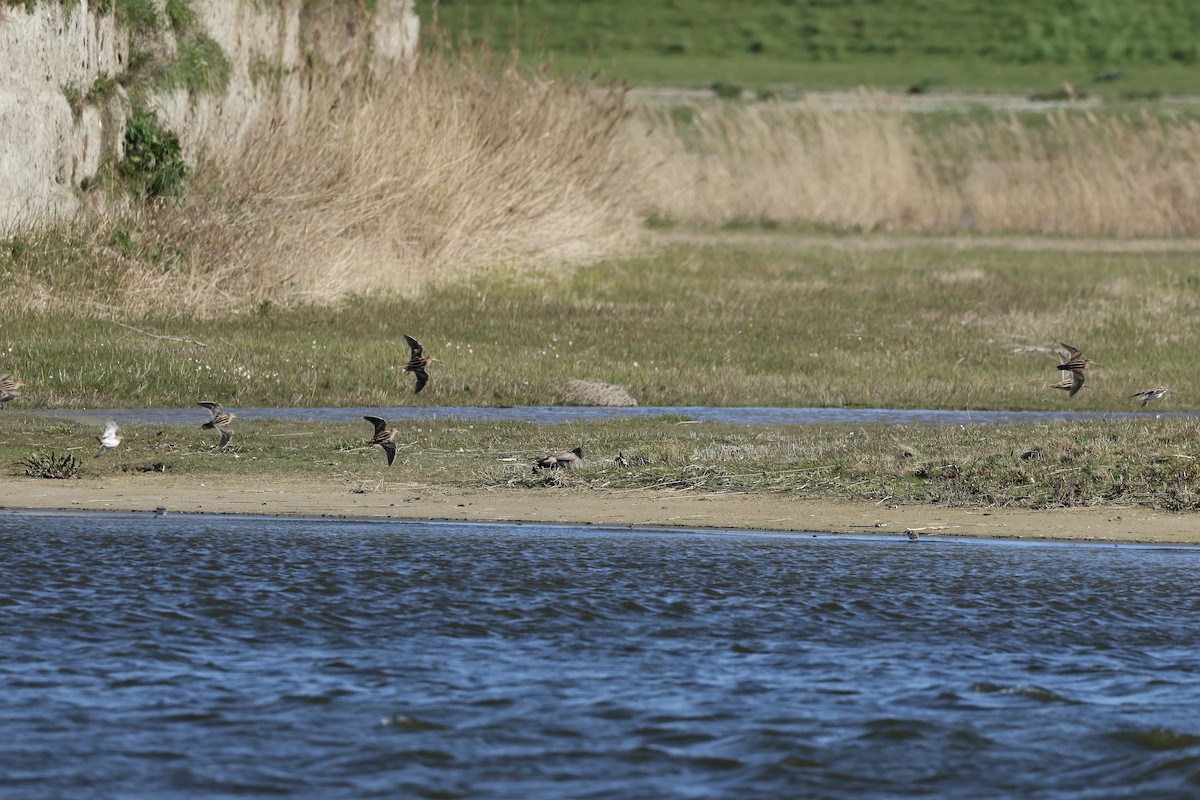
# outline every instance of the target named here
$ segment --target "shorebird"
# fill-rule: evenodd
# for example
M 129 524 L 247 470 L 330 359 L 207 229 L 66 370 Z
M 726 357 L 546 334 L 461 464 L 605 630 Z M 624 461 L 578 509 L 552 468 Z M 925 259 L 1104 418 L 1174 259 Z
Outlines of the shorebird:
M 374 425 L 374 434 L 367 444 L 372 445 L 379 444 L 386 453 L 388 466 L 392 466 L 396 453 L 396 447 L 394 440 L 397 434 L 397 429 L 388 427 L 386 420 L 379 416 L 367 415 L 363 418 Z
M 1056 367 L 1060 370 L 1069 371 L 1081 370 L 1092 365 L 1101 366 L 1097 363 L 1090 359 L 1082 358 L 1082 351 L 1070 345 L 1060 342 L 1060 345 L 1065 348 L 1069 353 L 1067 359 Z
M 630 462 L 628 458 L 623 455 L 623 452 L 619 452 L 614 459 L 614 461 L 619 467 L 626 468 L 630 466 Z
M 1132 395 L 1131 398 L 1142 398 L 1141 406 L 1144 407 L 1152 400 L 1160 398 L 1169 391 L 1167 387 L 1157 387 L 1152 389 L 1146 390 Z
M 439 360 L 435 358 L 424 356 L 422 344 L 409 335 L 404 335 L 411 351 L 410 361 L 402 368 L 406 372 L 413 372 L 416 377 L 416 382 L 414 394 L 418 394 L 425 386 L 429 379 L 426 367 Z
M 1058 383 L 1051 385 L 1051 388 L 1068 391 L 1069 396 L 1073 397 L 1080 389 L 1084 388 L 1085 378 L 1083 368 L 1069 371 L 1071 378 L 1066 378 L 1066 370 L 1063 374 L 1065 378 Z
M 14 379 L 7 373 L 0 373 L 0 403 L 4 403 L 20 397 L 20 389 L 24 385 L 21 381 Z
M 200 401 L 196 405 L 206 408 L 211 416 L 210 421 L 202 425 L 201 429 L 216 429 L 220 434 L 220 439 L 217 449 L 224 450 L 228 445 L 234 434 L 229 425 L 236 417 L 233 413 L 225 412 L 220 404 L 212 401 Z
M 570 469 L 583 467 L 587 465 L 581 446 L 569 451 L 564 451 L 546 456 L 538 460 L 534 467 L 535 472 L 541 469 Z
M 100 444 L 100 448 L 95 457 L 100 457 L 110 450 L 118 447 L 122 439 L 117 434 L 118 426 L 115 421 L 108 421 L 103 434 L 94 438 Z

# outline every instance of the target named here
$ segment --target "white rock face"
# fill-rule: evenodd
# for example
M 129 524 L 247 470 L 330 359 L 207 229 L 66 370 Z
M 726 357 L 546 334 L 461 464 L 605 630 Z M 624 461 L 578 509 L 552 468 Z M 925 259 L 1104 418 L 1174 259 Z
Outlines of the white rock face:
M 85 95 L 99 74 L 114 76 L 124 72 L 128 57 L 128 37 L 118 31 L 113 14 L 101 15 L 92 12 L 95 4 L 83 0 L 69 11 L 60 3 L 38 3 L 31 15 L 20 7 L 4 6 L 0 14 L 0 233 L 74 212 L 79 202 L 73 188 L 85 177 L 95 174 L 106 142 L 123 142 L 125 114 L 109 121 L 120 130 L 104 130 L 107 114 L 98 108 L 85 108 L 77 120 L 63 89 L 68 85 Z
M 67 88 L 82 99 L 100 76 L 116 78 L 127 72 L 131 35 L 117 24 L 113 12 L 98 14 L 96 1 L 82 0 L 68 11 L 61 2 L 37 2 L 32 14 L 17 6 L 0 6 L 0 235 L 72 215 L 79 207 L 78 185 L 96 173 L 104 157 L 121 158 L 130 103 L 123 89 L 117 86 L 107 99 L 72 110 Z M 198 28 L 219 44 L 231 64 L 230 80 L 223 93 L 190 95 L 182 89 L 149 97 L 148 105 L 157 111 L 161 122 L 180 137 L 185 159 L 192 163 L 204 151 L 215 154 L 239 145 L 252 123 L 263 113 L 285 116 L 296 106 L 302 89 L 300 72 L 308 51 L 315 51 L 336 68 L 369 48 L 369 63 L 378 68 L 415 62 L 420 24 L 412 0 L 380 0 L 375 13 L 364 20 L 359 4 L 309 3 L 294 0 L 268 4 L 254 0 L 188 0 Z M 152 50 L 170 55 L 178 49 L 172 33 L 163 31 Z M 166 0 L 155 0 L 161 13 Z

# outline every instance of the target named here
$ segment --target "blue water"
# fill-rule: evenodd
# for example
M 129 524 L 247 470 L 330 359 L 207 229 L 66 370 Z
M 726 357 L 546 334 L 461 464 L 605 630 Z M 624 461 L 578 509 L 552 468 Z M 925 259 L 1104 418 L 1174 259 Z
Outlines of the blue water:
M 325 422 L 360 421 L 363 414 L 378 414 L 393 422 L 451 418 L 473 420 L 519 421 L 542 424 L 627 418 L 671 416 L 689 420 L 738 424 L 865 424 L 994 425 L 1138 419 L 1194 418 L 1200 415 L 1195 412 L 1095 412 L 1066 410 L 1054 411 L 984 411 L 928 409 L 802 408 L 778 407 L 617 407 L 539 406 L 500 407 L 454 406 L 431 407 L 403 406 L 390 408 L 308 407 L 230 407 L 242 420 L 263 419 L 305 420 Z M 28 410 L 41 415 L 99 420 L 112 419 L 122 424 L 183 424 L 206 421 L 209 417 L 203 408 L 185 408 L 48 410 Z
M 193 516 L 0 514 L 0 791 L 4 798 L 122 797 L 760 798 L 873 797 L 1186 798 L 1200 795 L 1200 549 L 1049 544 L 444 523 L 343 522 Z

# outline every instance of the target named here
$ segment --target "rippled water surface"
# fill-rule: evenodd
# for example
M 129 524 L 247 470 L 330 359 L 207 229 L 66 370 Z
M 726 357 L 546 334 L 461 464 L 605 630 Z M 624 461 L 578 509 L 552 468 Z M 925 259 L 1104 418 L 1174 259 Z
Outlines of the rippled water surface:
M 1200 550 L 533 526 L 314 521 L 181 516 L 79 516 L 8 514 L 0 520 L 0 796 L 20 798 L 103 797 L 799 798 L 804 797 L 1200 797 Z

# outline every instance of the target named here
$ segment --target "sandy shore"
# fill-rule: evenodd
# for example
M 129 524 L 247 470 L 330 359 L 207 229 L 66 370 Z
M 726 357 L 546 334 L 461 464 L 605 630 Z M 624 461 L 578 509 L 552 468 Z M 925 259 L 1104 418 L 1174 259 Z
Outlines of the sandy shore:
M 617 492 L 559 489 L 515 490 L 462 490 L 428 486 L 386 485 L 364 494 L 314 481 L 265 481 L 259 485 L 208 480 L 202 483 L 168 475 L 139 475 L 90 480 L 54 481 L 30 479 L 7 479 L 0 489 L 0 507 L 12 510 L 44 510 L 151 511 L 161 506 L 171 513 L 200 513 L 566 523 L 624 526 L 655 526 L 900 535 L 911 529 L 930 536 L 969 536 L 1151 543 L 1200 544 L 1200 514 L 1160 512 L 1136 507 L 1085 508 L 1047 511 L 1008 509 L 964 509 L 925 505 L 896 506 L 799 500 L 779 495 L 720 494 L 638 491 Z

